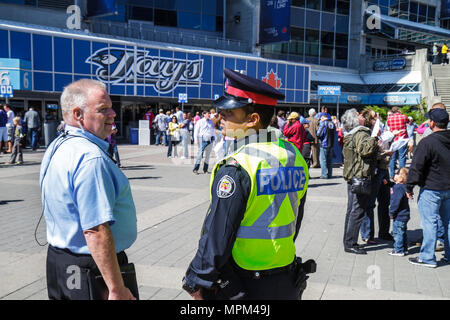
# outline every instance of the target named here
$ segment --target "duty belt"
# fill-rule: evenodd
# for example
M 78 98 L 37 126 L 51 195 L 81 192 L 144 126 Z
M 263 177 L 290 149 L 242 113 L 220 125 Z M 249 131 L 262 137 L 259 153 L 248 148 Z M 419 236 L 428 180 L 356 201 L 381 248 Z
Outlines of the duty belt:
M 272 269 L 258 271 L 252 270 L 246 270 L 236 266 L 239 274 L 244 276 L 248 278 L 252 278 L 256 280 L 262 278 L 260 277 L 265 277 L 281 273 L 293 271 L 295 268 L 296 262 L 295 264 L 295 261 L 290 264 L 286 266 Z

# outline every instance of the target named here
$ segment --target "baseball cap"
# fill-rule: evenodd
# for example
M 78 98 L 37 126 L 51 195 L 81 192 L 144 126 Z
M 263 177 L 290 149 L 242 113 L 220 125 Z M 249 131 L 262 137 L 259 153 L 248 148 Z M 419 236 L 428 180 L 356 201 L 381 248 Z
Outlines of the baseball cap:
M 291 112 L 287 118 L 287 120 L 293 119 L 297 119 L 299 118 L 299 114 L 296 112 Z
M 425 116 L 427 118 L 435 122 L 442 123 L 448 123 L 449 119 L 449 115 L 447 111 L 439 108 L 440 109 L 433 109 L 426 113 Z

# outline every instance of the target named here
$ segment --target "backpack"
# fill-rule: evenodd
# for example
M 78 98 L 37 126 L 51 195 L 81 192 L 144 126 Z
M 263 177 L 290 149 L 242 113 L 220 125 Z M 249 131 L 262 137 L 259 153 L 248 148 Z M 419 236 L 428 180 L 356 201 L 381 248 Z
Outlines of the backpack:
M 7 114 L 4 110 L 0 110 L 0 127 L 5 127 L 8 120 Z
M 335 133 L 335 129 L 334 125 L 332 121 L 327 120 L 326 122 L 325 120 L 325 124 L 322 129 L 327 131 L 325 133 L 324 131 L 320 132 L 320 134 L 319 140 L 322 144 L 325 139 L 326 136 L 327 146 L 332 148 L 334 144 Z
M 332 148 L 334 146 L 335 136 L 335 127 L 332 121 L 327 121 L 327 133 L 326 131 L 327 137 L 327 146 Z

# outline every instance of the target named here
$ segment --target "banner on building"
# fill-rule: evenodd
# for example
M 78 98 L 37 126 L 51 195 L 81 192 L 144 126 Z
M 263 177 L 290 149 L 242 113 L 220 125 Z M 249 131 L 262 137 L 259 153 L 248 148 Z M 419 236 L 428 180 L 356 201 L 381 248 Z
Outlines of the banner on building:
M 286 42 L 290 40 L 290 10 L 291 0 L 261 0 L 260 11 L 260 20 L 259 43 L 262 44 L 282 42 Z

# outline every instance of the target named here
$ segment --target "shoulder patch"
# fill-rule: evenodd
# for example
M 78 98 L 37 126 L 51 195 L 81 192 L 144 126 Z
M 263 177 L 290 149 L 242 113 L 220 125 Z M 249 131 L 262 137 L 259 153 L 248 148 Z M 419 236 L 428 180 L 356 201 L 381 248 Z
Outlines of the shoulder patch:
M 227 198 L 231 197 L 234 193 L 236 188 L 235 181 L 230 176 L 226 175 L 222 177 L 218 183 L 217 188 L 217 196 L 220 198 Z

